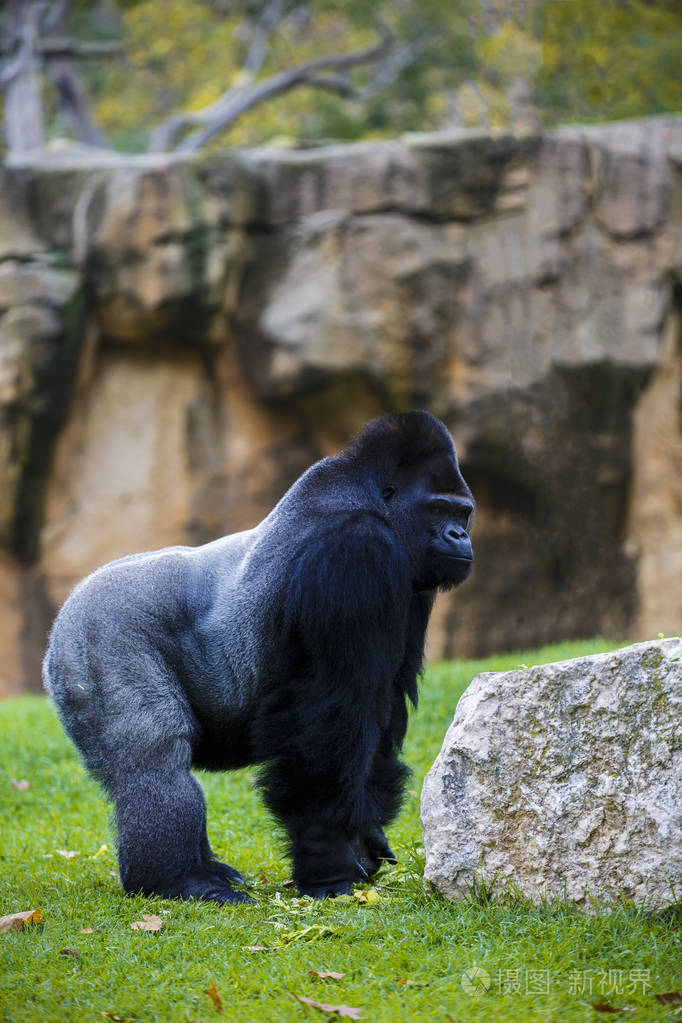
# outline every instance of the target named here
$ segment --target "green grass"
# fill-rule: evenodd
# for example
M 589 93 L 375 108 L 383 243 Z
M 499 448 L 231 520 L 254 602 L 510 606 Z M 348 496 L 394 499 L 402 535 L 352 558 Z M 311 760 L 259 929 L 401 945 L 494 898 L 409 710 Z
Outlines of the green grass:
M 257 907 L 227 907 L 124 896 L 118 884 L 109 810 L 96 785 L 87 777 L 46 700 L 37 697 L 6 701 L 0 707 L 0 914 L 41 908 L 46 922 L 19 933 L 0 934 L 0 1019 L 1 1023 L 102 1021 L 104 1012 L 134 1021 L 311 1021 L 335 1018 L 292 1000 L 291 994 L 359 1008 L 363 1020 L 385 1023 L 458 1020 L 597 1020 L 605 1017 L 591 1007 L 591 1001 L 633 1007 L 623 1018 L 633 1021 L 675 1019 L 675 1006 L 660 1006 L 652 996 L 682 988 L 682 945 L 679 915 L 651 917 L 629 905 L 587 917 L 568 905 L 533 907 L 513 898 L 498 903 L 480 898 L 453 903 L 423 893 L 418 803 L 422 779 L 436 755 L 458 699 L 475 673 L 564 658 L 610 648 L 595 640 L 472 662 L 432 665 L 423 682 L 420 710 L 411 719 L 405 756 L 415 771 L 403 812 L 388 834 L 400 865 L 382 870 L 375 883 L 381 899 L 364 907 L 354 899 L 310 903 L 282 886 L 290 871 L 282 852 L 282 841 L 253 788 L 253 771 L 201 777 L 208 798 L 210 839 L 216 851 L 252 877 Z M 491 979 L 487 992 L 468 994 L 460 985 L 464 969 L 481 966 Z M 165 923 L 159 934 L 136 931 L 129 926 L 145 912 L 159 914 Z M 222 1014 L 204 992 L 213 982 L 223 1001 Z M 343 979 L 322 981 L 311 970 L 338 971 Z M 29 780 L 27 792 L 12 788 L 10 778 Z M 69 860 L 57 853 L 58 849 L 78 852 Z M 245 951 L 251 945 L 267 946 L 268 952 Z M 77 950 L 78 957 L 59 955 L 64 948 Z

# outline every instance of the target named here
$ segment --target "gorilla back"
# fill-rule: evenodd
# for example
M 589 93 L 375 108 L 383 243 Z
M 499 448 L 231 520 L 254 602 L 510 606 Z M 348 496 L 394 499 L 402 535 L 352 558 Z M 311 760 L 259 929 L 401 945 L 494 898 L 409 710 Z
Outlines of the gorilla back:
M 369 424 L 343 451 L 310 467 L 258 527 L 196 548 L 178 547 L 123 558 L 101 568 L 79 584 L 56 617 L 42 673 L 66 729 L 88 766 L 115 803 L 121 881 L 127 892 L 231 902 L 251 901 L 232 885 L 243 880 L 237 870 L 216 860 L 207 841 L 204 798 L 190 768 L 226 769 L 259 763 L 265 801 L 289 834 L 295 882 L 302 893 L 320 897 L 348 892 L 354 882 L 366 879 L 393 855 L 383 831 L 399 809 L 406 769 L 399 759 L 407 721 L 407 699 L 416 704 L 426 627 L 436 589 L 459 585 L 470 574 L 473 556 L 468 532 L 474 506 L 445 426 L 425 411 L 385 416 Z

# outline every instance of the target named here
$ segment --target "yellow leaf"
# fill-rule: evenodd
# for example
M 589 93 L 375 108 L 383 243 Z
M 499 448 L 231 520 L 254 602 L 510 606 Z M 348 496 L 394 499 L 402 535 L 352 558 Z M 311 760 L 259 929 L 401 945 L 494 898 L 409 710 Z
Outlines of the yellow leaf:
M 353 895 L 360 905 L 372 905 L 378 903 L 381 898 L 378 892 L 373 888 L 365 891 L 358 889 L 354 890 Z
M 31 910 L 11 914 L 0 917 L 0 933 L 11 931 L 19 931 L 24 929 L 24 927 L 43 922 L 44 918 L 42 910 Z

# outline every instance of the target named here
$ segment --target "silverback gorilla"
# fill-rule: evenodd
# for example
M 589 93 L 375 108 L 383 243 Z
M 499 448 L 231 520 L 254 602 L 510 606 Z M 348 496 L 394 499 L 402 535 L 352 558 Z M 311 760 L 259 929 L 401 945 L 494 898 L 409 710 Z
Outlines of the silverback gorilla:
M 442 423 L 426 412 L 408 412 L 375 419 L 339 455 L 322 459 L 303 474 L 259 526 L 195 548 L 181 546 L 122 558 L 99 569 L 77 586 L 56 618 L 43 668 L 45 686 L 56 703 L 64 725 L 88 767 L 115 803 L 121 881 L 126 892 L 227 902 L 252 901 L 231 885 L 244 880 L 237 870 L 216 860 L 207 841 L 204 798 L 191 766 L 219 770 L 259 764 L 266 803 L 288 833 L 295 883 L 302 894 L 323 897 L 345 893 L 377 871 L 382 860 L 395 861 L 383 830 L 398 812 L 407 768 L 398 759 L 407 724 L 407 699 L 416 705 L 426 627 L 436 589 L 458 585 L 470 574 L 473 554 L 468 532 L 475 503 L 459 469 L 451 437 Z

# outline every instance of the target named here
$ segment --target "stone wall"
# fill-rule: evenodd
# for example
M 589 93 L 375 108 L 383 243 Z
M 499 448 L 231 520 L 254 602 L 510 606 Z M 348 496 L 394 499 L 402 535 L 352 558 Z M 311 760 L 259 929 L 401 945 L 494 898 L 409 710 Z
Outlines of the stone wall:
M 449 424 L 479 507 L 475 526 L 476 572 L 465 589 L 438 602 L 430 637 L 431 655 L 476 655 L 579 635 L 647 636 L 677 632 L 682 624 L 682 341 L 682 117 L 563 130 L 541 137 L 435 135 L 301 152 L 262 150 L 183 157 L 136 157 L 71 149 L 3 167 L 0 180 L 0 693 L 36 687 L 45 635 L 54 610 L 83 573 L 120 554 L 175 543 L 195 543 L 256 523 L 309 462 L 338 449 L 368 418 L 394 408 L 427 407 Z

